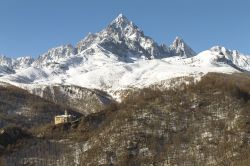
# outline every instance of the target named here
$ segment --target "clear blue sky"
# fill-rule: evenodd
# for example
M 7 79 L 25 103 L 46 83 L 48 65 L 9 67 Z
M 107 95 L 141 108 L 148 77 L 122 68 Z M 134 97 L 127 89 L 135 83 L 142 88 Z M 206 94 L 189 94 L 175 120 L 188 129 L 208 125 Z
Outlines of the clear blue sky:
M 165 43 L 169 45 L 177 35 L 182 37 L 192 48 L 198 52 L 209 48 L 215 45 L 222 45 L 230 49 L 236 49 L 246 54 L 250 54 L 250 0 L 0 0 L 0 53 L 10 57 L 24 56 L 29 55 L 35 57 L 53 47 L 69 43 L 75 44 L 81 39 L 86 36 L 88 32 L 98 32 L 108 25 L 119 13 L 122 13 L 141 28 L 145 34 L 152 37 L 159 43 Z

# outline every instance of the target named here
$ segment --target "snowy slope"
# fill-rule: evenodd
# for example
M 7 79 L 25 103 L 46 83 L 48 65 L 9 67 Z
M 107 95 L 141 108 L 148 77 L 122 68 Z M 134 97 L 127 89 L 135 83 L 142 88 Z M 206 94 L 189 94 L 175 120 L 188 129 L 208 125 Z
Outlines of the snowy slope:
M 197 55 L 181 38 L 177 37 L 171 46 L 159 45 L 151 38 L 144 35 L 143 31 L 130 21 L 124 15 L 119 15 L 116 19 L 109 24 L 105 29 L 100 32 L 94 34 L 90 34 L 78 43 L 76 47 L 70 45 L 66 45 L 53 48 L 41 55 L 35 60 L 29 57 L 25 57 L 14 59 L 8 58 L 4 56 L 0 56 L 0 82 L 6 82 L 29 90 L 36 89 L 36 87 L 57 85 L 70 85 L 104 90 L 110 92 L 114 92 L 124 89 L 138 87 L 140 88 L 179 77 L 189 76 L 197 78 L 209 72 L 216 72 L 229 73 L 246 71 L 250 71 L 250 58 L 236 51 L 227 50 L 226 48 L 217 46 L 202 52 Z
M 69 45 L 65 45 L 53 48 L 49 50 L 45 53 L 39 56 L 38 59 L 36 59 L 32 65 L 32 66 L 37 67 L 48 66 L 53 64 L 57 64 L 64 60 L 68 57 L 76 54 L 76 50 L 72 45 L 68 44 Z
M 15 69 L 24 69 L 29 67 L 33 64 L 34 60 L 32 57 L 28 56 L 24 57 L 21 57 L 16 59 L 12 59 L 12 67 Z
M 194 57 L 188 58 L 176 57 L 148 60 L 138 60 L 132 63 L 130 63 L 119 61 L 115 55 L 109 52 L 104 52 L 101 46 L 96 45 L 91 47 L 90 49 L 95 49 L 96 52 L 92 55 L 88 54 L 88 50 L 65 60 L 62 64 L 72 63 L 74 60 L 81 63 L 74 65 L 68 65 L 68 69 L 62 69 L 55 67 L 50 68 L 48 67 L 40 68 L 30 67 L 23 70 L 17 70 L 15 74 L 10 74 L 0 78 L 1 81 L 11 82 L 11 83 L 19 86 L 23 86 L 31 84 L 38 85 L 43 84 L 47 85 L 54 84 L 77 85 L 83 87 L 110 90 L 114 91 L 131 87 L 142 87 L 165 80 L 177 77 L 186 76 L 193 76 L 198 77 L 209 72 L 222 72 L 226 73 L 239 72 L 238 70 L 228 64 L 218 61 L 218 55 L 210 51 L 205 51 Z
M 234 50 L 229 50 L 224 47 L 218 46 L 216 46 L 210 49 L 210 51 L 214 52 L 212 53 L 217 53 L 218 55 L 218 53 L 223 56 L 227 59 L 231 61 L 234 64 L 242 69 L 249 71 L 250 71 L 250 56 L 247 56 L 242 54 L 238 51 Z
M 0 55 L 0 76 L 6 75 L 9 74 L 13 74 L 14 72 L 14 70 L 12 70 L 12 59 L 7 57 L 3 55 Z

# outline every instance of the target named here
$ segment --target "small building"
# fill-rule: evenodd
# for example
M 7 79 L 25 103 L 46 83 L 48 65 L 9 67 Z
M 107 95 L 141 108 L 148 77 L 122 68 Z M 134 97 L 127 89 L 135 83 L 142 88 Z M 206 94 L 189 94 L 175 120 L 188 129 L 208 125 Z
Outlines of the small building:
M 69 114 L 68 113 L 65 109 L 65 114 L 63 115 L 59 115 L 55 116 L 55 125 L 58 124 L 70 122 L 73 120 L 73 116 Z

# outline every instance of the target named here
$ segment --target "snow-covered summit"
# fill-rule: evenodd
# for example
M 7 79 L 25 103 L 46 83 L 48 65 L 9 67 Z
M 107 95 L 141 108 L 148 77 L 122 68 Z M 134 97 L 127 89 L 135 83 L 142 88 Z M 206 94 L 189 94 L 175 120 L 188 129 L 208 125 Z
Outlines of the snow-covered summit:
M 179 77 L 199 77 L 209 72 L 216 72 L 229 73 L 246 71 L 250 71 L 250 58 L 236 51 L 232 51 L 225 48 L 217 46 L 197 54 L 179 37 L 176 38 L 171 46 L 160 45 L 151 38 L 145 35 L 141 29 L 123 15 L 120 15 L 112 21 L 108 26 L 98 33 L 90 33 L 82 40 L 75 47 L 69 44 L 53 48 L 42 54 L 36 59 L 29 57 L 25 57 L 14 59 L 9 58 L 5 56 L 0 56 L 0 81 L 31 89 L 41 85 L 76 85 L 82 87 L 100 89 L 108 91 L 117 91 L 128 88 L 149 86 L 161 82 Z
M 127 25 L 132 24 L 133 24 L 125 15 L 121 14 L 119 14 L 118 17 L 117 17 L 112 21 L 110 25 L 112 25 L 116 27 L 117 28 L 124 29 Z
M 120 60 L 125 61 L 130 61 L 135 58 L 139 58 L 143 57 L 147 59 L 158 58 L 165 56 L 164 50 L 151 38 L 144 35 L 143 31 L 138 28 L 135 24 L 128 20 L 125 16 L 120 14 L 117 18 L 112 21 L 107 27 L 100 32 L 94 34 L 90 34 L 85 38 L 78 43 L 77 47 L 79 53 L 83 51 L 92 45 L 97 44 L 101 46 L 108 51 L 109 51 L 118 56 Z
M 30 67 L 34 61 L 34 58 L 33 58 L 29 56 L 24 56 L 26 57 L 20 57 L 14 60 L 13 60 L 12 64 L 15 69 L 19 69 L 26 68 Z
M 226 47 L 219 46 L 215 46 L 210 49 L 211 52 L 219 54 L 223 56 L 227 59 L 229 60 L 235 65 L 242 69 L 250 71 L 250 56 L 244 55 L 238 51 L 236 50 L 231 50 L 224 48 Z
M 57 47 L 53 48 L 49 50 L 45 53 L 41 55 L 34 61 L 33 66 L 37 67 L 42 66 L 47 66 L 51 64 L 60 63 L 60 61 L 62 61 L 67 57 L 74 55 L 77 53 L 76 48 L 75 48 L 70 44 L 66 45 L 64 45 Z
M 182 38 L 178 37 L 176 37 L 172 45 L 170 46 L 171 50 L 173 50 L 174 53 L 178 56 L 187 57 L 185 58 L 191 57 L 197 55 L 197 53 L 190 47 L 186 44 Z
M 3 55 L 0 55 L 0 66 L 4 66 L 10 68 L 12 68 L 12 59 L 7 57 Z
M 16 58 L 17 59 L 10 58 L 3 55 L 0 55 L 0 66 L 4 66 L 10 69 L 18 69 L 30 67 L 31 65 L 34 61 L 34 59 L 33 58 L 29 56 Z
M 104 29 L 100 32 L 94 34 L 90 34 L 78 43 L 77 48 L 79 53 L 90 47 L 90 46 L 94 44 L 98 44 L 107 50 L 118 56 L 120 60 L 125 61 L 131 61 L 134 59 L 155 59 L 164 58 L 172 56 L 183 56 L 190 57 L 196 54 L 186 43 L 177 47 L 168 47 L 164 45 L 160 45 L 151 38 L 145 35 L 143 31 L 136 25 L 125 16 L 121 14 L 116 18 Z

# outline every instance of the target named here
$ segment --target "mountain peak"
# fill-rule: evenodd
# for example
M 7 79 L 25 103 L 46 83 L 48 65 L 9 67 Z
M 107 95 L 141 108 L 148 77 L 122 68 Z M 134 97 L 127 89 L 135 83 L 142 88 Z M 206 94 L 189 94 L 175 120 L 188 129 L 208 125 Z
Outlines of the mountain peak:
M 94 34 L 90 34 L 78 43 L 77 48 L 79 53 L 88 48 L 94 44 L 98 44 L 110 52 L 122 58 L 120 59 L 127 59 L 128 56 L 134 58 L 142 57 L 146 57 L 146 59 L 159 58 L 170 56 L 177 56 L 190 57 L 196 55 L 196 54 L 180 37 L 176 37 L 176 38 L 171 48 L 165 46 L 161 46 L 151 38 L 145 35 L 143 31 L 136 25 L 125 16 L 123 14 L 119 14 L 107 27 L 100 32 Z
M 125 15 L 121 14 L 120 14 L 111 22 L 110 26 L 113 27 L 117 28 L 122 29 L 126 27 L 131 25 L 136 27 Z
M 132 21 L 129 21 L 127 17 L 125 15 L 121 14 L 120 14 L 112 21 L 111 25 L 113 23 L 129 23 Z
M 244 57 L 243 59 L 250 59 L 248 58 L 244 58 L 247 57 L 247 56 L 241 53 L 237 50 L 231 50 L 226 48 L 222 46 L 215 46 L 209 49 L 209 50 L 213 52 L 217 53 L 221 55 L 226 55 L 224 56 L 230 57 L 228 58 L 233 60 L 241 59 L 243 57 Z
M 117 18 L 126 18 L 126 16 L 121 13 L 120 13 Z
M 218 52 L 219 54 L 226 55 L 230 55 L 230 56 L 242 54 L 238 51 L 236 50 L 231 50 L 226 48 L 222 46 L 215 46 L 209 49 L 209 50 L 213 52 Z
M 186 44 L 182 38 L 178 36 L 177 36 L 174 41 L 173 44 L 174 47 L 176 48 L 180 47 L 184 47 L 185 43 Z
M 210 50 L 216 52 L 223 51 L 224 52 L 228 50 L 229 49 L 224 48 L 226 47 L 220 46 L 212 46 L 214 47 L 210 48 Z
M 185 42 L 181 37 L 177 36 L 174 41 L 172 45 L 171 46 L 172 49 L 176 51 L 176 54 L 184 57 L 191 57 L 196 55 L 195 51 L 192 50 Z

